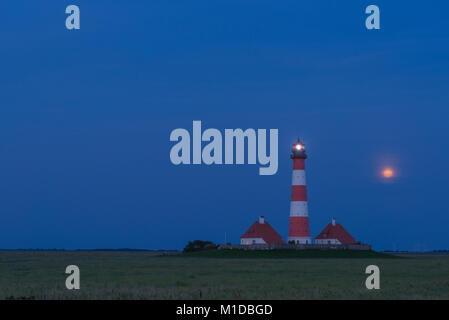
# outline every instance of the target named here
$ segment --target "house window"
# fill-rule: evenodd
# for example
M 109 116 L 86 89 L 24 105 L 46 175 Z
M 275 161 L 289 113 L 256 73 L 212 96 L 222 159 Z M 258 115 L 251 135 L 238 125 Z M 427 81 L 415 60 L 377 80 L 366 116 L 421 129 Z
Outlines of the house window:
M 328 240 L 328 244 L 331 244 L 331 240 Z
M 255 244 L 256 242 L 256 240 L 252 240 L 252 243 Z

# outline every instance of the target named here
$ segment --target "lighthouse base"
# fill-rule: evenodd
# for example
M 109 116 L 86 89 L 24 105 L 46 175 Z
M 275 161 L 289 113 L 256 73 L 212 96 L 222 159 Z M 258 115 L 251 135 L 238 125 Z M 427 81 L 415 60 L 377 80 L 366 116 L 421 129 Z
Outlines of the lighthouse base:
M 288 237 L 288 242 L 290 243 L 292 241 L 296 244 L 312 244 L 311 238 L 309 237 Z

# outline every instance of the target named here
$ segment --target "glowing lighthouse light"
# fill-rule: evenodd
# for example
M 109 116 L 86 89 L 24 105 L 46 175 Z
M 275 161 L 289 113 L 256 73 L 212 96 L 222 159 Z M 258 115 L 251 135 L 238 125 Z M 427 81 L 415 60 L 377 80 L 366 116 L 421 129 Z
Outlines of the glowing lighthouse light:
M 383 177 L 388 179 L 394 177 L 395 173 L 393 169 L 388 167 L 383 169 L 382 174 Z
M 296 144 L 295 148 L 298 150 L 302 150 L 303 149 L 303 145 L 298 143 L 299 144 Z

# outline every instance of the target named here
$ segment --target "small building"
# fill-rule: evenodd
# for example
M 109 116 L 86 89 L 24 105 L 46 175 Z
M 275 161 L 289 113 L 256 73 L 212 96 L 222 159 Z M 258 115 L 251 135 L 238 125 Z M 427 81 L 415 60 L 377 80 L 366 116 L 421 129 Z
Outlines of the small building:
M 336 223 L 335 219 L 332 217 L 332 222 L 328 224 L 325 228 L 315 239 L 315 244 L 356 244 L 357 242 L 353 236 L 347 231 L 344 228 L 341 224 Z
M 254 222 L 250 227 L 245 233 L 245 234 L 240 237 L 240 245 L 263 244 L 283 244 L 284 242 L 281 237 L 267 221 L 265 221 L 264 216 L 260 216 L 258 221 Z

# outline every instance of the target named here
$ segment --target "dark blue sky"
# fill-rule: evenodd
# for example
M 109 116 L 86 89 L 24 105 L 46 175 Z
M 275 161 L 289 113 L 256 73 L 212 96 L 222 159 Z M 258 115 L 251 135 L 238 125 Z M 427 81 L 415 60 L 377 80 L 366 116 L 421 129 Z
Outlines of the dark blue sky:
M 222 242 L 226 234 L 233 243 L 262 214 L 285 239 L 288 229 L 291 174 L 290 146 L 299 134 L 308 147 L 307 174 L 311 231 L 315 237 L 334 215 L 358 240 L 374 244 L 375 249 L 448 249 L 449 131 L 449 3 L 442 1 L 281 1 L 32 1 L 2 1 L 0 5 L 0 248 L 182 248 L 188 240 L 205 239 Z M 258 176 L 258 166 L 173 166 L 169 160 L 170 132 L 179 127 L 191 130 L 192 120 L 201 120 L 205 128 L 279 128 L 279 172 L 273 176 Z M 81 31 L 70 31 L 65 28 L 65 7 L 71 3 L 81 6 Z M 381 31 L 368 31 L 365 27 L 365 6 L 376 3 L 381 9 Z M 388 164 L 397 170 L 398 176 L 387 184 L 379 176 L 380 169 Z

